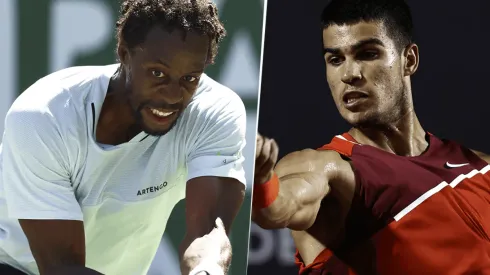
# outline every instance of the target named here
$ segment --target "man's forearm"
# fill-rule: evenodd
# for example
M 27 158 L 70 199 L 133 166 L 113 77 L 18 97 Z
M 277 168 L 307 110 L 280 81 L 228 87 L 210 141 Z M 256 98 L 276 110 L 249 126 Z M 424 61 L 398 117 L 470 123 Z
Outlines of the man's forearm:
M 186 225 L 187 231 L 184 239 L 180 246 L 180 257 L 182 274 L 186 275 L 200 264 L 205 263 L 209 264 L 213 263 L 219 265 L 223 270 L 225 274 L 231 262 L 231 244 L 229 238 L 228 233 L 244 199 L 245 192 L 245 188 L 244 184 L 237 180 L 232 178 L 212 177 L 202 177 L 192 179 L 188 184 L 186 191 Z
M 264 208 L 254 207 L 252 211 L 252 220 L 258 225 L 262 228 L 267 229 L 278 229 L 287 228 L 287 227 L 292 216 L 297 212 L 298 208 L 297 204 L 290 197 L 289 199 L 283 194 L 286 193 L 286 186 L 282 185 L 278 195 L 270 205 Z
M 288 228 L 295 229 L 298 223 L 301 224 L 308 223 L 310 214 L 313 214 L 319 203 L 325 196 L 328 192 L 329 188 L 327 183 L 318 175 L 307 173 L 293 174 L 286 177 L 276 178 L 278 187 L 277 196 L 265 207 L 261 207 L 259 203 L 253 206 L 252 220 L 261 227 L 265 229 L 275 229 Z M 256 196 L 257 187 L 254 187 L 254 196 Z

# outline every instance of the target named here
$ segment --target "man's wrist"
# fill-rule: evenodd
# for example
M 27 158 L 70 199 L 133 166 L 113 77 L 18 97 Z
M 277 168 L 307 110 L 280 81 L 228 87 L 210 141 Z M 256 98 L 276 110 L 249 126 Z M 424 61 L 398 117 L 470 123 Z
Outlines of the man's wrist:
M 258 209 L 267 208 L 275 201 L 279 194 L 279 179 L 276 173 L 272 173 L 271 178 L 267 182 L 263 183 L 254 183 L 252 203 L 253 208 Z
M 223 269 L 218 263 L 209 261 L 204 261 L 196 266 L 193 270 L 190 271 L 189 275 L 225 275 Z

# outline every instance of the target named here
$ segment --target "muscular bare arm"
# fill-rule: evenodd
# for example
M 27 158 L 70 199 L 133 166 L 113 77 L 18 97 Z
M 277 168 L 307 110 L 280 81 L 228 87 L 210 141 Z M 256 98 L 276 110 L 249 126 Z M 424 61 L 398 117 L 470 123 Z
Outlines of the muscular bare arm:
M 66 275 L 70 274 L 79 275 L 100 275 L 100 273 L 85 267 L 85 243 L 83 222 L 79 221 L 61 220 L 24 220 L 19 221 L 22 228 L 28 240 L 30 248 L 38 266 L 41 275 L 47 274 L 52 275 Z
M 272 170 L 278 175 L 279 181 L 279 194 L 272 204 L 265 208 L 260 209 L 254 208 L 252 216 L 253 221 L 263 228 L 268 229 L 288 228 L 294 230 L 306 230 L 313 224 L 316 218 L 321 202 L 330 191 L 329 181 L 335 180 L 338 176 L 340 170 L 345 169 L 341 166 L 348 165 L 338 154 L 333 152 L 321 152 L 308 149 L 289 154 L 279 161 L 278 165 Z M 263 165 L 268 162 L 263 160 L 263 155 L 272 155 L 265 152 L 274 152 L 273 147 L 277 145 L 273 141 L 266 139 L 257 141 L 256 167 L 255 184 L 261 184 L 271 178 L 272 169 L 270 172 L 263 168 L 271 165 Z M 264 157 L 270 159 L 274 159 L 274 156 Z

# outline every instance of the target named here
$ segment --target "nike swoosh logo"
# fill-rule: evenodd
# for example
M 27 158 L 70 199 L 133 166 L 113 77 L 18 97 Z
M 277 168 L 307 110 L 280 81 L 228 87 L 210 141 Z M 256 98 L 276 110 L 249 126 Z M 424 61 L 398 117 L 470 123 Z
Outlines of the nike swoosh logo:
M 469 165 L 469 163 L 457 164 L 452 164 L 448 162 L 446 162 L 445 166 L 448 168 L 457 168 L 462 167 L 468 165 Z

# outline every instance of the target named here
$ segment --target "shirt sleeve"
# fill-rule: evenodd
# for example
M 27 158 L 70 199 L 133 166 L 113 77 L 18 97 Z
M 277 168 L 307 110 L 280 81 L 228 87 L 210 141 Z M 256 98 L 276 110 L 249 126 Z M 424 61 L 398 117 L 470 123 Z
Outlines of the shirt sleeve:
M 5 130 L 3 140 L 2 164 L 3 168 L 2 178 L 9 218 L 18 219 L 50 219 L 73 220 L 83 220 L 81 209 L 76 199 L 70 177 L 68 155 L 65 143 L 56 123 L 50 114 L 33 111 L 10 112 L 5 119 Z
M 243 167 L 244 157 L 242 153 L 246 143 L 245 137 L 246 131 L 246 114 L 244 104 L 238 96 L 234 94 L 229 101 L 222 100 L 204 113 L 196 120 L 196 126 L 201 128 L 199 134 L 191 151 L 188 156 L 188 176 L 187 180 L 198 177 L 205 176 L 227 177 L 236 179 L 246 185 L 245 173 Z

